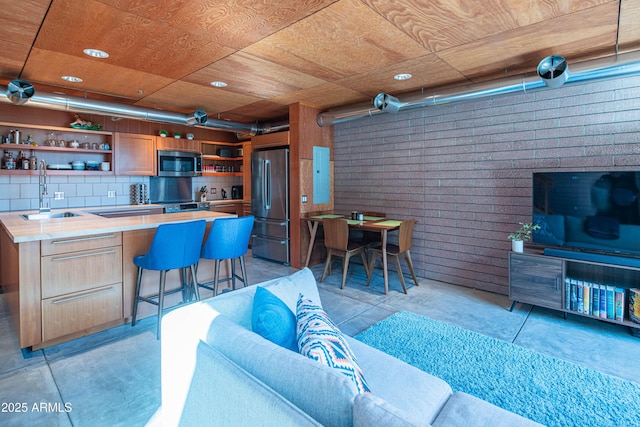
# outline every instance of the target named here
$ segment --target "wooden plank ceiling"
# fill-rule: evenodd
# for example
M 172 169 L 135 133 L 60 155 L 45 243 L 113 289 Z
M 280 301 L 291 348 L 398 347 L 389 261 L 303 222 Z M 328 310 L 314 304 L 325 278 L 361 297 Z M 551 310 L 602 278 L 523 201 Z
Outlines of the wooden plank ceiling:
M 397 96 L 406 92 L 473 83 L 517 74 L 532 73 L 542 58 L 552 54 L 564 55 L 570 63 L 640 49 L 640 0 L 243 0 L 35 0 L 0 0 L 0 81 L 4 84 L 18 77 L 33 83 L 36 89 L 188 113 L 201 108 L 211 117 L 250 122 L 286 118 L 289 104 L 299 102 L 325 110 L 370 100 L 382 91 Z M 96 59 L 82 54 L 85 48 L 102 49 L 111 55 L 106 59 Z M 64 75 L 81 77 L 82 83 L 67 83 L 60 78 Z M 392 77 L 399 73 L 411 73 L 413 78 L 399 82 Z M 210 86 L 211 81 L 224 81 L 229 85 L 223 89 Z

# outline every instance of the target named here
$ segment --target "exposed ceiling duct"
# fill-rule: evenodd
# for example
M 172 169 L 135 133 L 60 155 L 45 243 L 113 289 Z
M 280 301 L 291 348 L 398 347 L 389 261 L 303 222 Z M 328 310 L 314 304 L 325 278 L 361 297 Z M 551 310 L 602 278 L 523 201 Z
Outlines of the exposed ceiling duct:
M 440 94 L 433 90 L 432 94 L 418 93 L 405 95 L 399 99 L 390 95 L 382 93 L 377 95 L 372 107 L 371 103 L 339 108 L 321 113 L 317 116 L 317 124 L 322 127 L 385 113 L 395 113 L 405 110 L 439 105 L 449 103 L 467 101 L 494 96 L 520 92 L 524 93 L 542 89 L 557 87 L 563 84 L 571 84 L 625 76 L 640 75 L 640 51 L 610 57 L 578 63 L 572 66 L 569 74 L 568 66 L 562 57 L 556 56 L 545 58 L 538 67 L 538 73 L 534 76 L 520 76 L 443 90 Z
M 206 112 L 197 110 L 190 114 L 186 114 L 149 108 L 90 99 L 60 94 L 35 91 L 30 83 L 23 80 L 17 79 L 12 81 L 5 87 L 0 86 L 0 103 L 11 103 L 24 106 L 46 109 L 98 115 L 162 123 L 206 128 L 253 136 L 288 129 L 289 123 L 279 122 L 275 125 L 267 123 L 263 124 L 245 123 L 209 118 Z
M 289 126 L 290 126 L 288 121 L 279 121 L 277 122 L 272 122 L 264 123 L 259 126 L 260 134 L 264 134 L 280 132 L 289 130 Z M 247 133 L 237 132 L 236 136 L 239 141 L 245 141 L 251 139 L 251 137 L 256 135 Z

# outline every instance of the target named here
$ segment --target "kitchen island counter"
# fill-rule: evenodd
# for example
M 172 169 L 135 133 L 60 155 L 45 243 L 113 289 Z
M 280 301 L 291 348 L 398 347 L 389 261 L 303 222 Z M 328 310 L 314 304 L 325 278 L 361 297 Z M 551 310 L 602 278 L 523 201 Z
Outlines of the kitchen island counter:
M 34 213 L 34 211 L 0 213 L 0 222 L 13 243 L 19 243 L 52 239 L 74 237 L 103 233 L 119 232 L 155 228 L 160 224 L 167 223 L 183 222 L 202 219 L 212 223 L 217 217 L 234 216 L 226 213 L 207 211 L 195 211 L 166 214 L 141 215 L 113 218 L 106 218 L 94 213 L 114 208 L 85 208 L 54 210 L 52 212 L 64 211 L 79 214 L 79 216 L 38 220 L 25 220 L 21 215 Z M 126 209 L 126 207 L 117 207 L 121 209 Z M 136 207 L 130 207 L 133 211 Z
M 131 319 L 137 271 L 132 258 L 147 252 L 159 225 L 205 219 L 208 226 L 218 218 L 237 216 L 226 212 L 199 211 L 106 218 L 94 213 L 112 208 L 94 208 L 64 209 L 79 216 L 26 221 L 21 215 L 34 213 L 34 211 L 0 213 L 0 284 L 8 305 L 21 348 L 30 347 L 34 349 L 45 347 L 126 323 Z M 144 271 L 141 294 L 146 295 L 157 292 L 159 277 L 158 271 Z M 203 282 L 213 279 L 213 263 L 202 259 L 198 269 L 198 281 Z M 179 272 L 172 270 L 167 275 L 167 289 L 178 287 L 180 282 Z M 155 314 L 155 307 L 144 303 L 138 313 L 140 318 Z M 167 305 L 178 302 L 181 292 L 166 300 Z

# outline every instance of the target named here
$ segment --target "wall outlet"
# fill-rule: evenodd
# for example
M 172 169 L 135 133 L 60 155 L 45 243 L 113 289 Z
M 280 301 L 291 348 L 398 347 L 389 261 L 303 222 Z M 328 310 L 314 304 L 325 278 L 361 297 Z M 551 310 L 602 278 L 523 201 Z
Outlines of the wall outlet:
M 110 198 L 115 198 L 116 196 L 116 191 L 114 190 L 109 190 L 107 193 L 107 197 Z
M 307 203 L 308 199 L 307 195 L 302 195 L 301 198 L 301 202 L 303 203 Z
M 54 200 L 64 200 L 64 192 L 54 192 Z
M 212 189 L 211 187 L 211 194 L 215 194 L 213 195 L 217 194 L 217 190 L 214 186 Z

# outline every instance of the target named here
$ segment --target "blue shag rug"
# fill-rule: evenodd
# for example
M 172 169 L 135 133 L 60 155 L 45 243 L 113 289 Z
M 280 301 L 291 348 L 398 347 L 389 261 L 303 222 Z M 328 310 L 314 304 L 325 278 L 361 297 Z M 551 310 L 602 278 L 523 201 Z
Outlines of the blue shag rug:
M 355 338 L 448 382 L 454 391 L 462 391 L 490 402 L 496 405 L 550 427 L 590 427 L 621 427 L 640 426 L 640 384 L 610 376 L 572 363 L 561 360 L 506 342 L 412 313 L 403 311 L 394 314 L 358 334 Z

